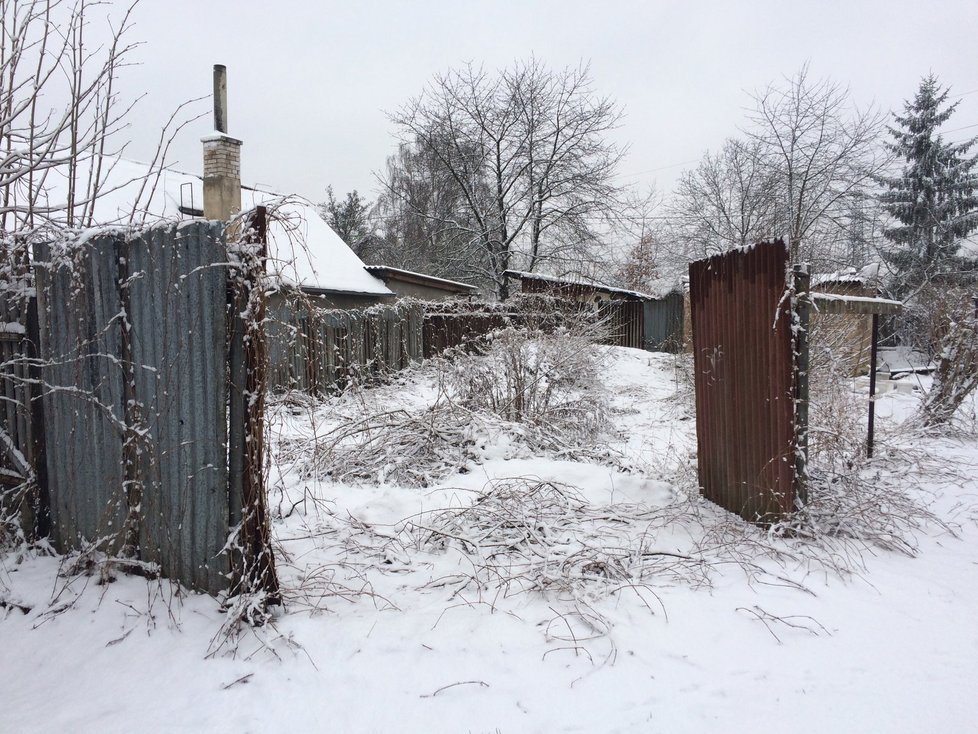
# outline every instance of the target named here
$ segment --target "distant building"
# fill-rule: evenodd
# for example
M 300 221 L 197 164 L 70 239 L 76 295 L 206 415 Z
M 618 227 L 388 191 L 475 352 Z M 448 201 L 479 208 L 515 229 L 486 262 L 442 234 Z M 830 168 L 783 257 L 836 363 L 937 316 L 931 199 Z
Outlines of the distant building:
M 867 314 L 852 314 L 821 316 L 814 308 L 811 312 L 809 331 L 812 359 L 816 366 L 821 363 L 849 375 L 865 374 L 869 372 L 872 343 L 872 316 Z M 874 263 L 859 270 L 849 268 L 832 273 L 813 274 L 811 278 L 811 290 L 846 297 L 877 298 L 880 294 L 878 279 L 879 265 Z
M 677 352 L 681 347 L 683 340 L 684 306 L 682 290 L 675 289 L 659 297 L 636 291 L 609 286 L 579 278 L 569 279 L 528 272 L 509 270 L 503 276 L 512 281 L 509 292 L 536 293 L 546 294 L 606 310 L 611 326 L 611 344 L 655 351 Z
M 397 297 L 408 297 L 431 301 L 459 298 L 470 298 L 477 295 L 478 289 L 473 285 L 392 267 L 377 265 L 365 266 L 366 271 L 382 281 Z

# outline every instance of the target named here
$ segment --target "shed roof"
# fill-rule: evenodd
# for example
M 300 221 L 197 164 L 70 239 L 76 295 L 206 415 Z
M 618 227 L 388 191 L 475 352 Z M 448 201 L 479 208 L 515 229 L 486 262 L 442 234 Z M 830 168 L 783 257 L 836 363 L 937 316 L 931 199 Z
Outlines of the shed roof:
M 444 290 L 456 293 L 473 293 L 477 291 L 477 287 L 469 284 L 393 267 L 378 265 L 368 265 L 364 268 L 370 273 L 386 281 L 388 278 Z
M 814 307 L 819 313 L 842 314 L 869 314 L 886 315 L 895 314 L 901 311 L 903 307 L 902 302 L 890 299 L 866 297 L 849 296 L 827 293 L 821 293 L 812 291 L 810 295 Z
M 552 283 L 557 286 L 585 288 L 604 293 L 623 296 L 637 300 L 661 300 L 655 296 L 641 292 L 604 285 L 581 277 L 575 278 L 562 278 L 536 273 L 513 270 L 508 270 L 503 274 L 508 277 L 513 277 L 523 280 Z

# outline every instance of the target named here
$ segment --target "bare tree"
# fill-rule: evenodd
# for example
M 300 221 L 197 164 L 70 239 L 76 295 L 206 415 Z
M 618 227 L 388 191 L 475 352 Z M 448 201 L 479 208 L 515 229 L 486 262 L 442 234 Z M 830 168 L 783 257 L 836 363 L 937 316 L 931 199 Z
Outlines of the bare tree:
M 463 193 L 435 153 L 419 142 L 400 144 L 397 153 L 388 158 L 385 173 L 379 177 L 382 189 L 372 214 L 377 224 L 379 235 L 378 242 L 360 255 L 374 262 L 470 282 L 480 282 L 486 271 L 484 253 L 470 235 L 478 226 L 463 206 Z
M 872 184 L 884 161 L 878 142 L 885 117 L 875 108 L 857 109 L 850 103 L 849 90 L 829 80 L 812 80 L 806 63 L 799 72 L 779 85 L 771 85 L 753 95 L 754 108 L 749 117 L 751 124 L 745 132 L 758 154 L 760 162 L 778 181 L 778 220 L 783 221 L 792 259 L 831 259 L 832 251 L 841 239 L 842 227 L 852 200 Z
M 132 4 L 125 9 L 117 22 L 107 20 L 107 43 L 88 45 L 93 2 L 54 0 L 0 0 L 3 16 L 3 33 L 0 39 L 0 181 L 0 228 L 6 234 L 53 222 L 71 226 L 91 224 L 94 206 L 105 179 L 104 161 L 121 150 L 110 147 L 114 134 L 121 130 L 130 105 L 121 102 L 113 83 L 135 45 L 125 40 L 131 25 Z M 48 195 L 53 185 L 66 194 L 53 199 Z
M 122 135 L 135 100 L 123 98 L 118 89 L 118 73 L 127 66 L 138 43 L 129 40 L 136 1 L 113 12 L 111 3 L 94 0 L 0 0 L 3 22 L 0 38 L 0 230 L 6 262 L 27 263 L 27 236 L 43 227 L 68 228 L 87 227 L 97 222 L 96 201 L 113 189 L 133 185 L 128 223 L 142 221 L 146 201 L 152 200 L 167 151 L 176 134 L 193 119 L 181 119 L 183 109 L 197 99 L 180 105 L 161 128 L 158 148 L 145 174 L 123 180 L 113 169 L 127 145 Z
M 921 407 L 925 426 L 939 426 L 949 423 L 957 409 L 978 389 L 978 299 L 965 297 L 959 291 L 957 301 L 946 313 L 943 337 L 940 342 L 941 348 L 937 356 L 938 365 L 933 386 Z
M 458 191 L 459 205 L 456 215 L 442 219 L 442 224 L 462 235 L 484 255 L 484 279 L 493 286 L 501 299 L 508 295 L 504 272 L 511 267 L 560 269 L 568 262 L 582 257 L 601 237 L 601 223 L 615 219 L 621 197 L 613 178 L 625 151 L 606 139 L 621 119 L 621 110 L 610 99 L 595 95 L 587 66 L 554 71 L 532 58 L 494 74 L 471 65 L 436 76 L 425 91 L 391 116 L 405 142 L 430 152 Z
M 650 284 L 659 277 L 658 252 L 658 244 L 654 235 L 650 231 L 627 251 L 623 260 L 618 267 L 617 278 L 621 286 L 627 289 L 638 291 L 646 291 L 650 289 Z
M 691 255 L 706 256 L 732 248 L 745 246 L 779 233 L 779 227 L 775 215 L 777 211 L 778 177 L 775 170 L 763 162 L 763 147 L 759 142 L 728 139 L 718 153 L 706 153 L 696 168 L 683 174 L 678 183 L 672 207 L 672 217 L 677 229 L 676 236 L 685 240 Z

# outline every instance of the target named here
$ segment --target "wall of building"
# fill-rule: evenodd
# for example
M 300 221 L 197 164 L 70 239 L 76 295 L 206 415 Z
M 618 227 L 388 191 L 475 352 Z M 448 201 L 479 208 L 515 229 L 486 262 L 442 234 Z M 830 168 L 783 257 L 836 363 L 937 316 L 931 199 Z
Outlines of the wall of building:
M 466 294 L 460 294 L 456 292 L 432 286 L 403 281 L 392 277 L 385 279 L 385 285 L 399 297 L 407 297 L 430 301 L 435 301 L 459 298 L 467 298 Z
M 810 316 L 809 337 L 812 371 L 829 369 L 853 376 L 869 373 L 872 339 L 872 317 L 868 315 L 844 314 L 819 314 L 813 309 Z M 878 296 L 877 290 L 860 282 L 829 283 L 812 286 L 814 291 L 845 296 L 874 297 Z

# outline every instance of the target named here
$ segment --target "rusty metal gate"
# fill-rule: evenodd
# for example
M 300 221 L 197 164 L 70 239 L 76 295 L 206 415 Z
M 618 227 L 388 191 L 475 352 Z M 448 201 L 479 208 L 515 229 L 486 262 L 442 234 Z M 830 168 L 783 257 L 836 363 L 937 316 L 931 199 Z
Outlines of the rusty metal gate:
M 689 264 L 694 357 L 699 481 L 702 493 L 710 500 L 751 522 L 770 522 L 793 510 L 800 487 L 798 458 L 799 454 L 795 394 L 796 390 L 791 280 L 787 249 L 780 240 L 733 251 Z

